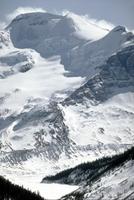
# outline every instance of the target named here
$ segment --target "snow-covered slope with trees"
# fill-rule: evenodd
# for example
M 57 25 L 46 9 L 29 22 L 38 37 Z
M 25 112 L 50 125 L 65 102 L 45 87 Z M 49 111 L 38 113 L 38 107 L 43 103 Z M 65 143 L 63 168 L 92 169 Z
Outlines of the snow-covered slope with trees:
M 132 200 L 134 197 L 134 184 L 133 180 L 134 166 L 134 161 L 130 161 L 126 163 L 121 167 L 117 168 L 117 169 L 106 174 L 99 180 L 95 184 L 95 185 L 90 188 L 85 195 L 83 199 L 86 200 L 92 200 L 93 198 L 97 199 L 97 200 L 101 198 L 104 199 L 119 199 L 119 200 L 123 199 Z
M 57 177 L 59 177 L 60 182 L 67 180 L 71 182 L 72 183 L 76 181 L 80 185 L 79 189 L 68 195 L 62 198 L 62 200 L 75 200 L 79 199 L 84 200 L 90 200 L 94 199 L 98 200 L 101 199 L 103 200 L 108 199 L 131 200 L 134 198 L 134 182 L 133 178 L 134 168 L 134 153 L 133 149 L 129 150 L 123 154 L 118 156 L 114 156 L 113 158 L 105 158 L 92 163 L 89 163 L 78 166 L 70 170 L 70 174 L 69 172 L 68 174 L 69 170 L 65 172 L 61 172 Z M 56 177 L 55 175 L 55 177 L 51 177 L 51 179 Z

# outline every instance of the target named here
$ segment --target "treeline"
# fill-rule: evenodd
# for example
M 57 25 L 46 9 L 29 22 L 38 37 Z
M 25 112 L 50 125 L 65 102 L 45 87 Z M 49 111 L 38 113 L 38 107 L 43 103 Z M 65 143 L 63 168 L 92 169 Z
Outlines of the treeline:
M 83 163 L 73 168 L 68 169 L 58 173 L 56 175 L 52 176 L 48 176 L 43 179 L 42 182 L 56 182 L 70 184 L 81 184 L 81 181 L 88 180 L 89 182 L 91 181 L 102 174 L 108 170 L 112 169 L 121 165 L 128 160 L 134 160 L 134 147 L 131 148 L 123 153 L 109 157 L 105 157 L 92 162 Z M 72 178 L 71 180 L 71 175 L 73 175 Z
M 8 180 L 7 180 L 2 177 L 0 177 L 0 200 L 45 200 L 38 194 L 36 194 L 19 186 L 12 183 Z

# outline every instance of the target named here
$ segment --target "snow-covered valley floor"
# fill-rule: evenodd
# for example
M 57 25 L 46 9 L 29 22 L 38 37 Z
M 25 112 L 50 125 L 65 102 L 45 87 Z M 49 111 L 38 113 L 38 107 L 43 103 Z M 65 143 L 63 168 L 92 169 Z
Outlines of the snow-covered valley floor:
M 8 167 L 0 166 L 0 174 L 7 179 L 8 179 L 13 183 L 22 186 L 27 189 L 28 189 L 33 192 L 39 193 L 40 195 L 46 199 L 50 200 L 55 200 L 59 199 L 63 196 L 70 193 L 75 190 L 78 189 L 78 186 L 74 186 L 59 184 L 47 184 L 41 183 L 42 178 L 44 177 L 44 174 L 41 170 L 40 174 L 38 171 L 37 173 L 29 169 L 30 170 L 23 169 L 20 165 L 20 168 L 14 167 Z M 48 170 L 47 168 L 46 172 Z

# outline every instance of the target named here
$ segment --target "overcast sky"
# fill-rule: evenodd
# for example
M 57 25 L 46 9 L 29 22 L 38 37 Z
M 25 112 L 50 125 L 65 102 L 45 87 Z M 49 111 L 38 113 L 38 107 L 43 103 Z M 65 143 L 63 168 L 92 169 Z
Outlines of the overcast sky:
M 77 14 L 81 14 L 83 15 L 87 14 L 92 18 L 99 19 L 97 20 L 101 20 L 103 19 L 112 23 L 115 25 L 123 25 L 129 28 L 130 29 L 134 29 L 134 0 L 0 0 L 0 20 L 1 22 L 6 20 L 6 16 L 11 13 L 16 9 L 19 7 L 27 7 L 42 8 L 50 12 L 60 12 L 63 10 L 68 10 L 73 12 Z

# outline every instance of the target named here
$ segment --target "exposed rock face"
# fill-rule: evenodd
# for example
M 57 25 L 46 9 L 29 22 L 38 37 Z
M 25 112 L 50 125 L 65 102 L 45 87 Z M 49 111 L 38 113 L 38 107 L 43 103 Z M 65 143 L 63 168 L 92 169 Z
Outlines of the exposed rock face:
M 77 38 L 74 34 L 76 30 L 74 24 L 73 20 L 65 16 L 55 15 L 47 13 L 29 13 L 31 14 L 27 14 L 21 15 L 14 19 L 8 28 L 10 31 L 12 41 L 15 47 L 20 48 L 31 48 L 37 50 L 42 56 L 47 57 L 47 58 L 51 56 L 60 55 L 77 45 L 81 43 L 84 40 Z
M 130 46 L 120 51 L 116 54 L 112 56 L 107 60 L 106 64 L 99 68 L 102 70 L 97 75 L 92 78 L 85 84 L 74 92 L 69 98 L 67 98 L 63 104 L 83 103 L 85 98 L 93 101 L 93 103 L 101 103 L 105 101 L 114 95 L 121 93 L 126 91 L 126 87 L 127 88 L 127 92 L 132 91 L 133 93 L 134 89 L 134 66 L 133 62 L 134 58 L 134 46 Z

